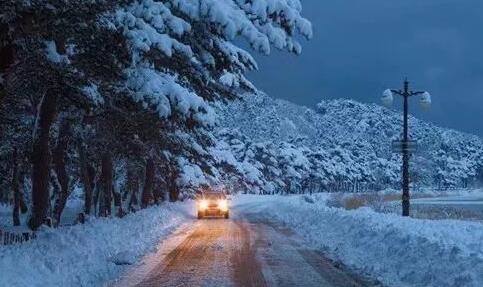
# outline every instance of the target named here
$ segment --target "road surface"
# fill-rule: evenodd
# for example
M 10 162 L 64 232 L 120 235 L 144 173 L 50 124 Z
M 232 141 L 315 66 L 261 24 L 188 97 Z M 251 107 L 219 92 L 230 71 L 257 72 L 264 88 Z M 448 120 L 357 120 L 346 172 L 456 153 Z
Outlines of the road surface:
M 303 240 L 289 230 L 267 221 L 262 215 L 248 212 L 242 208 L 238 208 L 231 211 L 232 219 L 213 218 L 193 221 L 180 228 L 178 232 L 169 239 L 161 242 L 156 253 L 146 257 L 140 265 L 130 269 L 114 286 L 118 287 L 135 286 L 141 287 L 162 286 L 283 286 L 304 286 L 335 287 L 370 286 L 367 281 L 348 273 L 337 267 L 320 253 L 304 246 Z

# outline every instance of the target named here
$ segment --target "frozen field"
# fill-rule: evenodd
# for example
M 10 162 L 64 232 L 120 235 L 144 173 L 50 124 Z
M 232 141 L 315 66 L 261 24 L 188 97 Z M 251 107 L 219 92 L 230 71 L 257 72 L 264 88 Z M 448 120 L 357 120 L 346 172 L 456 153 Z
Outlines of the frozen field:
M 481 189 L 471 190 L 462 190 L 440 191 L 427 189 L 418 191 L 412 193 L 410 215 L 415 218 L 428 219 L 455 219 L 471 221 L 483 221 L 483 192 Z M 334 193 L 327 195 L 327 205 L 334 207 L 342 207 L 349 210 L 364 207 L 369 207 L 377 212 L 388 213 L 401 214 L 401 193 L 397 190 L 387 190 L 382 192 L 372 193 Z
M 483 221 L 483 193 L 475 193 L 473 194 L 469 194 L 457 196 L 439 197 L 416 199 L 412 201 L 414 215 L 420 217 L 429 217 L 435 219 L 454 218 L 452 219 L 472 220 Z

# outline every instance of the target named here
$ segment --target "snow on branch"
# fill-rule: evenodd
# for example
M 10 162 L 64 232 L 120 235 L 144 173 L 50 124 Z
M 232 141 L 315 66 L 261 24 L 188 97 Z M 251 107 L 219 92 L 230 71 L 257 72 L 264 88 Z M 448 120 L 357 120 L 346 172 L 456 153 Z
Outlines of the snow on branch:
M 240 0 L 228 0 L 224 1 L 214 0 L 200 0 L 196 1 L 176 0 L 169 1 L 174 7 L 190 17 L 193 21 L 203 21 L 214 24 L 218 27 L 218 30 L 225 39 L 230 40 L 234 39 L 237 35 L 241 35 L 257 51 L 266 54 L 270 54 L 270 44 L 273 44 L 276 48 L 283 49 L 296 53 L 300 52 L 300 45 L 289 36 L 296 30 L 309 40 L 312 36 L 312 30 L 311 23 L 300 15 L 301 9 L 301 5 L 299 1 L 289 0 L 273 0 L 269 1 L 265 0 L 252 1 Z
M 117 28 L 120 28 L 130 41 L 134 52 L 147 52 L 153 48 L 157 49 L 169 57 L 178 52 L 190 57 L 193 55 L 190 47 L 181 43 L 171 36 L 181 36 L 185 33 L 191 30 L 191 25 L 182 19 L 171 14 L 171 11 L 162 3 L 149 0 L 145 0 L 140 2 L 136 2 L 129 6 L 119 10 L 115 14 L 115 24 Z
M 200 97 L 182 85 L 178 82 L 177 75 L 164 73 L 143 66 L 142 68 L 130 69 L 126 71 L 128 78 L 127 86 L 130 90 L 134 91 L 133 98 L 136 102 L 142 103 L 145 108 L 151 107 L 155 109 L 161 118 L 166 118 L 177 112 L 185 118 L 193 118 L 200 124 L 209 126 L 214 124 L 214 113 L 209 105 Z
M 90 83 L 90 84 L 83 87 L 82 88 L 81 90 L 84 95 L 96 105 L 102 104 L 104 103 L 104 99 L 98 90 L 98 86 L 92 83 Z
M 51 40 L 52 41 L 45 41 L 44 43 L 46 47 L 45 50 L 45 54 L 48 60 L 54 63 L 61 64 L 70 64 L 70 62 L 69 58 L 65 55 L 60 54 L 57 50 L 56 44 L 55 42 Z

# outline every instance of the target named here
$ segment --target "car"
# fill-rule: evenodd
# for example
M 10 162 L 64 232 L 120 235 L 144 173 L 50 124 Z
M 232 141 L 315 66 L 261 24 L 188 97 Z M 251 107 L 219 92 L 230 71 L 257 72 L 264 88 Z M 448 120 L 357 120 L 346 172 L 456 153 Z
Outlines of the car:
M 202 192 L 197 201 L 197 214 L 198 219 L 202 219 L 206 216 L 222 216 L 226 219 L 230 218 L 229 217 L 229 213 L 228 198 L 225 193 L 221 192 L 215 192 L 210 191 L 206 192 Z

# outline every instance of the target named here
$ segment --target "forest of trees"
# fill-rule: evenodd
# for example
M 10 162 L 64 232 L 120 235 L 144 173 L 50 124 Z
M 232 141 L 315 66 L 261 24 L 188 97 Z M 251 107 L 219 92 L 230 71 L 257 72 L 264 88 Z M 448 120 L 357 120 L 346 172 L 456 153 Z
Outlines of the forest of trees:
M 259 193 L 348 192 L 377 191 L 388 188 L 401 189 L 401 155 L 391 150 L 391 141 L 398 138 L 402 129 L 402 114 L 375 104 L 366 104 L 346 99 L 342 100 L 325 100 L 318 104 L 316 108 L 309 108 L 293 104 L 258 92 L 247 95 L 241 100 L 235 100 L 217 107 L 216 112 L 222 119 L 217 134 L 218 150 L 226 150 L 225 154 L 233 155 L 233 162 L 244 175 L 243 183 L 251 183 L 246 189 Z M 411 117 L 409 130 L 412 138 L 418 141 L 419 148 L 410 158 L 410 177 L 412 190 L 418 193 L 423 187 L 443 190 L 479 187 L 483 182 L 483 141 L 480 137 L 448 129 Z
M 301 52 L 301 47 L 295 36 L 299 34 L 306 38 L 312 37 L 311 24 L 301 16 L 301 6 L 298 0 L 257 1 L 241 0 L 168 0 L 164 1 L 142 0 L 35 0 L 27 1 L 5 0 L 0 2 L 0 201 L 12 204 L 14 225 L 20 225 L 19 213 L 29 212 L 28 226 L 34 230 L 43 224 L 59 225 L 67 199 L 77 185 L 82 188 L 85 204 L 83 214 L 87 216 L 120 216 L 163 200 L 177 201 L 182 190 L 189 188 L 190 180 L 186 181 L 186 166 L 193 166 L 208 176 L 216 177 L 216 160 L 203 151 L 213 144 L 212 128 L 216 121 L 211 102 L 228 101 L 239 96 L 240 91 L 256 90 L 244 76 L 245 71 L 258 69 L 250 53 L 236 46 L 235 38 L 243 39 L 254 51 L 269 55 L 271 47 L 297 54 Z

